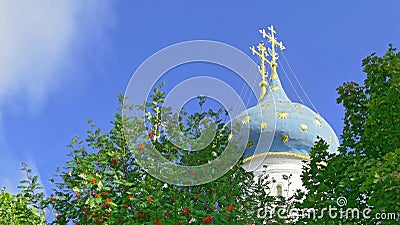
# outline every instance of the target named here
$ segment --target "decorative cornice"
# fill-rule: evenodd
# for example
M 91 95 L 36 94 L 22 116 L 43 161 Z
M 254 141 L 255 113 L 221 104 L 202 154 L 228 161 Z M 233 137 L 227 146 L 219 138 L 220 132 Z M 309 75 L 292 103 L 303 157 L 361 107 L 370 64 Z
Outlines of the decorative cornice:
M 256 154 L 248 157 L 244 159 L 243 159 L 242 163 L 244 163 L 255 158 L 269 156 L 291 156 L 297 158 L 306 160 L 310 160 L 310 157 L 307 155 L 298 153 L 290 152 L 263 152 L 265 153 Z

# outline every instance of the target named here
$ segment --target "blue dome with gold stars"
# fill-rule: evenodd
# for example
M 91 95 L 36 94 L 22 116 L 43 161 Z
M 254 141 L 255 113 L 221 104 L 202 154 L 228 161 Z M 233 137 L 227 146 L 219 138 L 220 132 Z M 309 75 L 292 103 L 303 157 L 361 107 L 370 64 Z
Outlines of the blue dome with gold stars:
M 278 76 L 271 78 L 268 86 L 268 90 L 264 98 L 255 106 L 243 113 L 241 119 L 243 124 L 249 123 L 250 127 L 249 139 L 244 154 L 245 159 L 252 156 L 265 155 L 269 152 L 274 152 L 289 153 L 305 155 L 309 155 L 310 151 L 318 137 L 321 137 L 329 143 L 329 152 L 336 152 L 339 145 L 338 139 L 335 133 L 331 127 L 325 120 L 325 119 L 305 105 L 298 103 L 294 103 L 290 101 L 283 89 L 279 80 Z
M 276 62 L 278 55 L 275 51 L 275 47 L 280 47 L 281 51 L 285 48 L 281 42 L 278 42 L 274 36 L 275 32 L 272 26 L 268 28 L 271 32 L 267 34 L 264 29 L 259 31 L 263 37 L 268 39 L 271 44 L 271 48 L 266 48 L 262 41 L 257 47 L 257 51 L 254 47 L 251 47 L 252 53 L 260 58 L 261 64 L 259 67 L 259 71 L 262 76 L 262 80 L 260 84 L 261 92 L 259 103 L 255 106 L 238 115 L 242 124 L 250 127 L 250 131 L 246 149 L 244 153 L 244 161 L 260 156 L 265 156 L 269 154 L 283 154 L 307 157 L 317 138 L 320 137 L 327 141 L 329 145 L 329 152 L 336 152 L 339 145 L 338 139 L 332 128 L 324 118 L 303 104 L 292 102 L 287 96 L 283 89 L 276 70 L 278 66 Z M 267 69 L 268 65 L 271 73 L 267 83 L 266 79 L 268 75 Z

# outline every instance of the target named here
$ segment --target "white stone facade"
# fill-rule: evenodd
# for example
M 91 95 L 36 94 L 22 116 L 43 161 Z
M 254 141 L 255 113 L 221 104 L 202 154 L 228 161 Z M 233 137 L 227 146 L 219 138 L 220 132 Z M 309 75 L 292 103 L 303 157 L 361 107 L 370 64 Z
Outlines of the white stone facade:
M 271 182 L 269 186 L 271 191 L 271 195 L 276 196 L 282 194 L 283 197 L 288 197 L 293 196 L 297 189 L 306 190 L 302 185 L 301 176 L 302 172 L 302 168 L 304 164 L 303 160 L 309 160 L 309 157 L 305 155 L 287 153 L 277 152 L 270 152 L 259 156 L 246 159 L 242 167 L 247 171 L 252 171 L 256 178 L 260 176 L 263 172 L 269 174 L 269 180 L 275 180 L 275 182 Z M 288 176 L 292 175 L 289 181 L 282 178 L 284 175 Z M 282 189 L 282 193 L 278 193 L 280 188 Z M 266 165 L 268 167 L 266 169 L 262 166 Z

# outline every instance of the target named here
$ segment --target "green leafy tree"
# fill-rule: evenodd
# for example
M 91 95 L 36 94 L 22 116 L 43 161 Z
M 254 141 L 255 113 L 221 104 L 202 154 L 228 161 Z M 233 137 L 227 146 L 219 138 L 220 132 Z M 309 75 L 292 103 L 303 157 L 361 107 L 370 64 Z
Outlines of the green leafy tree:
M 72 221 L 77 224 L 152 224 L 159 213 L 157 206 L 161 205 L 162 183 L 149 176 L 138 164 L 129 148 L 129 139 L 138 137 L 139 131 L 136 136 L 130 137 L 125 133 L 124 126 L 129 122 L 127 117 L 122 117 L 122 112 L 128 109 L 121 96 L 120 101 L 119 113 L 115 113 L 112 131 L 104 133 L 90 121 L 92 129 L 88 131 L 88 136 L 84 141 L 74 137 L 69 146 L 72 150 L 69 155 L 71 158 L 63 169 L 58 171 L 56 179 L 51 180 L 56 186 L 51 202 L 56 219 L 53 223 L 58 224 L 65 224 Z M 140 144 L 136 148 L 143 148 Z
M 337 211 L 333 211 L 330 215 L 326 210 L 324 214 L 322 209 L 328 209 L 332 207 L 338 208 L 337 203 L 337 198 L 344 195 L 341 193 L 336 193 L 344 178 L 343 170 L 345 166 L 342 156 L 329 153 L 327 150 L 329 146 L 325 140 L 319 138 L 310 152 L 311 161 L 304 161 L 302 177 L 303 186 L 305 187 L 306 191 L 298 191 L 295 197 L 295 206 L 298 212 L 299 217 L 296 221 L 297 224 L 337 224 L 340 220 L 342 224 L 344 221 L 339 219 L 340 217 Z
M 22 170 L 26 172 L 26 179 L 22 180 L 20 188 L 22 193 L 12 194 L 7 192 L 5 188 L 2 189 L 0 195 L 0 224 L 30 224 L 35 225 L 42 224 L 46 224 L 46 210 L 47 204 L 44 198 L 44 193 L 41 191 L 42 187 L 38 184 L 38 175 L 32 175 L 32 170 L 24 163 L 22 163 Z
M 400 178 L 399 174 L 400 156 L 400 66 L 400 55 L 391 44 L 389 49 L 383 57 L 379 57 L 373 54 L 362 61 L 366 78 L 363 85 L 352 82 L 344 84 L 337 89 L 339 94 L 337 102 L 342 103 L 345 108 L 344 127 L 341 137 L 342 143 L 337 154 L 330 154 L 326 151 L 328 147 L 324 140 L 319 140 L 311 151 L 311 161 L 307 163 L 302 178 L 307 192 L 299 193 L 297 207 L 302 208 L 313 208 L 319 212 L 328 206 L 335 206 L 339 208 L 337 200 L 344 197 L 347 201 L 342 210 L 356 208 L 360 211 L 370 212 L 368 218 L 361 215 L 356 217 L 348 213 L 331 218 L 326 215 L 321 219 L 317 220 L 305 218 L 298 221 L 299 224 L 318 224 L 322 222 L 326 224 L 397 224 L 399 219 L 397 214 L 400 210 Z M 379 213 L 390 213 L 397 218 L 382 220 L 374 217 Z
M 264 172 L 257 177 L 256 179 L 252 178 L 246 187 L 246 195 L 249 200 L 248 204 L 246 205 L 247 211 L 250 215 L 250 218 L 253 218 L 254 224 L 292 224 L 294 219 L 290 217 L 289 213 L 293 206 L 293 200 L 291 196 L 275 196 L 272 192 L 270 187 L 276 182 L 275 178 L 270 176 L 266 171 L 267 167 L 268 166 L 264 165 Z M 288 175 L 283 175 L 282 179 L 287 182 L 287 193 L 289 193 L 290 189 L 291 180 L 292 174 Z
M 143 132 L 150 138 L 157 150 L 169 160 L 182 165 L 194 166 L 203 164 L 215 159 L 222 153 L 228 142 L 230 131 L 225 125 L 228 114 L 224 111 L 202 110 L 206 98 L 199 97 L 200 111 L 192 114 L 182 111 L 177 115 L 180 119 L 180 130 L 189 138 L 198 138 L 202 131 L 200 124 L 205 117 L 212 118 L 217 128 L 215 138 L 201 151 L 184 151 L 174 144 L 174 140 L 164 132 L 161 112 L 170 113 L 169 109 L 161 107 L 165 93 L 160 90 L 161 85 L 154 90 L 151 100 L 144 105 L 138 106 L 140 110 L 147 110 L 146 118 L 133 118 L 124 112 L 132 110 L 133 106 L 126 105 L 124 99 L 120 97 L 120 105 L 112 123 L 113 127 L 110 132 L 103 132 L 90 121 L 91 128 L 86 139 L 73 138 L 70 145 L 70 159 L 63 168 L 58 170 L 55 179 L 51 179 L 55 186 L 54 193 L 49 200 L 55 217 L 53 224 L 64 224 L 71 222 L 78 224 L 208 224 L 261 224 L 254 216 L 258 201 L 263 200 L 266 196 L 248 194 L 250 189 L 258 191 L 254 187 L 250 188 L 254 180 L 252 173 L 244 171 L 240 164 L 234 165 L 228 172 L 218 179 L 202 185 L 191 186 L 167 184 L 153 177 L 146 172 L 137 161 L 131 147 L 139 151 L 144 148 L 143 141 Z M 138 123 L 149 125 L 146 130 L 140 130 Z M 186 176 L 202 176 L 202 174 L 186 174 Z M 266 188 L 259 186 L 260 190 Z
M 372 209 L 371 215 L 376 215 L 376 213 L 396 213 L 400 211 L 399 184 L 400 186 L 399 172 L 400 154 L 399 156 L 400 140 L 400 55 L 391 44 L 389 49 L 383 57 L 378 57 L 375 53 L 363 60 L 364 71 L 367 75 L 363 86 L 353 83 L 348 83 L 338 88 L 340 96 L 337 101 L 346 107 L 345 127 L 343 133 L 342 155 L 346 149 L 352 162 L 345 172 L 351 188 L 349 192 L 358 197 L 360 208 L 367 207 Z M 372 217 L 368 222 L 375 223 L 379 222 Z M 379 221 L 381 223 L 393 223 L 393 220 Z

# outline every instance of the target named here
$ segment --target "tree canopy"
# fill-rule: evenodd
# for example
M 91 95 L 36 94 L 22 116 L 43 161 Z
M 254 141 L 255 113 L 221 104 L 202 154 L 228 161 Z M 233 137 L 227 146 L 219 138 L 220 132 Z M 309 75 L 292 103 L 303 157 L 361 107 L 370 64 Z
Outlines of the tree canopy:
M 345 210 L 357 209 L 361 212 L 368 212 L 368 216 L 338 216 L 334 219 L 329 218 L 327 213 L 322 220 L 329 225 L 339 223 L 346 224 L 395 224 L 399 223 L 400 201 L 400 109 L 400 55 L 391 44 L 384 57 L 378 57 L 375 53 L 363 60 L 363 66 L 366 77 L 363 85 L 352 82 L 345 83 L 337 88 L 339 95 L 337 102 L 343 104 L 345 109 L 344 126 L 341 136 L 341 144 L 338 154 L 330 154 L 326 153 L 327 143 L 322 140 L 316 143 L 311 152 L 312 160 L 308 163 L 303 173 L 303 182 L 308 192 L 298 194 L 298 200 L 305 200 L 298 203 L 299 208 L 315 208 L 319 212 L 330 205 L 338 207 L 338 199 L 345 199 L 347 203 L 341 207 Z M 318 220 L 303 219 L 308 224 L 320 224 Z M 392 219 L 375 218 L 377 215 L 383 215 Z
M 113 128 L 105 133 L 90 120 L 86 138 L 74 137 L 69 145 L 69 159 L 64 166 L 58 169 L 54 177 L 49 180 L 55 185 L 50 196 L 45 196 L 38 182 L 38 178 L 26 164 L 21 165 L 28 179 L 21 181 L 20 194 L 10 194 L 3 188 L 0 194 L 0 223 L 7 224 L 211 224 L 398 224 L 400 217 L 400 55 L 391 44 L 385 55 L 379 58 L 375 53 L 363 60 L 362 65 L 366 77 L 363 84 L 348 82 L 337 88 L 338 94 L 337 103 L 343 104 L 345 110 L 343 131 L 340 136 L 341 144 L 337 153 L 328 153 L 328 143 L 320 138 L 311 150 L 311 160 L 305 162 L 302 179 L 306 191 L 299 191 L 293 198 L 273 197 L 268 186 L 275 180 L 265 173 L 256 180 L 252 173 L 244 171 L 239 162 L 221 177 L 208 183 L 192 186 L 183 184 L 174 185 L 161 181 L 150 174 L 139 163 L 135 154 L 144 150 L 143 132 L 158 152 L 171 162 L 187 166 L 201 165 L 215 159 L 222 154 L 229 139 L 230 128 L 225 126 L 228 114 L 223 110 L 203 110 L 205 97 L 199 97 L 200 111 L 192 113 L 182 110 L 179 114 L 180 128 L 187 138 L 198 138 L 201 134 L 201 121 L 207 117 L 212 118 L 217 128 L 216 138 L 201 151 L 183 151 L 165 132 L 160 114 L 165 93 L 161 91 L 161 85 L 155 88 L 150 100 L 139 108 L 147 111 L 146 118 L 135 118 L 123 113 L 137 106 L 129 106 L 121 95 L 120 104 L 112 122 Z M 284 211 L 264 218 L 260 217 L 260 210 L 278 213 L 277 207 Z M 289 184 L 292 175 L 288 174 L 283 177 Z M 148 126 L 143 130 L 138 124 L 144 122 Z M 54 218 L 46 217 L 46 212 L 51 212 Z M 202 174 L 185 174 L 194 178 Z

